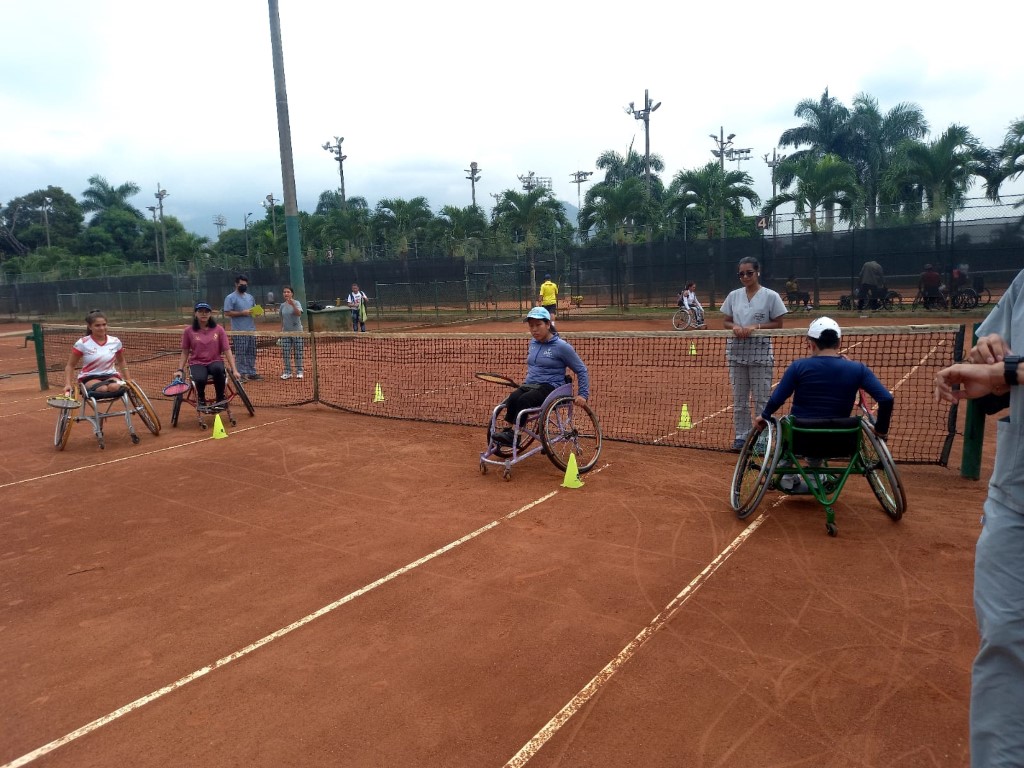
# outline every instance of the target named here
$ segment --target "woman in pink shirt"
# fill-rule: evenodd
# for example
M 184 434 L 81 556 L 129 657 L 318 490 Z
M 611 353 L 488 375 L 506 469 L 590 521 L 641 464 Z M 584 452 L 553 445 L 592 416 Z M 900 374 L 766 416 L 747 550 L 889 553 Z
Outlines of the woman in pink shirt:
M 177 373 L 182 374 L 187 362 L 191 378 L 196 386 L 199 406 L 206 406 L 205 389 L 208 380 L 212 378 L 215 390 L 216 402 L 222 402 L 225 398 L 226 373 L 223 360 L 227 361 L 236 378 L 239 374 L 228 340 L 227 333 L 213 318 L 211 306 L 205 302 L 200 302 L 195 305 L 192 325 L 184 328 L 181 344 L 181 354 Z

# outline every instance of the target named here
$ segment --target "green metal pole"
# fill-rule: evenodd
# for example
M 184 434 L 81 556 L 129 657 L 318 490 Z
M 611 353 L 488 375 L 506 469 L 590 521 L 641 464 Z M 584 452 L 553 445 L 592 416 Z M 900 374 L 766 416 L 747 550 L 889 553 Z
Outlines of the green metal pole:
M 985 422 L 985 415 L 977 402 L 972 400 L 968 401 L 965 419 L 964 436 L 960 474 L 964 479 L 980 480 L 981 463 Z M 972 341 L 972 346 L 977 343 L 977 330 L 980 324 L 976 322 L 973 326 Z
M 41 390 L 45 391 L 49 388 L 44 347 L 44 337 L 41 324 L 37 323 L 32 323 L 32 339 L 35 347 L 37 367 Z

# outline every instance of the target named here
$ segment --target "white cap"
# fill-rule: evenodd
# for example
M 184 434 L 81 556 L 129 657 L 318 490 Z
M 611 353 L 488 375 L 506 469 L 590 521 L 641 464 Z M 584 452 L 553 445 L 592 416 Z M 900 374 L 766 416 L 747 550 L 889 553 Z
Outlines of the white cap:
M 837 338 L 841 338 L 841 330 L 839 325 L 832 319 L 828 317 L 822 317 L 813 321 L 808 328 L 807 336 L 813 339 L 820 339 L 823 331 L 831 330 L 836 333 Z

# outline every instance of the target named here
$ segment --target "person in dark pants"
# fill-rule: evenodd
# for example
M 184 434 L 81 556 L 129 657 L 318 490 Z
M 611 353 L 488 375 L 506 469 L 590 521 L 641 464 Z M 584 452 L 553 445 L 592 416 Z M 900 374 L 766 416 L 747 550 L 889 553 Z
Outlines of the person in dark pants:
M 884 296 L 884 274 L 881 265 L 876 261 L 871 260 L 864 263 L 860 275 L 860 282 L 858 290 L 858 310 L 864 310 L 866 303 L 869 308 L 874 309 L 879 307 Z

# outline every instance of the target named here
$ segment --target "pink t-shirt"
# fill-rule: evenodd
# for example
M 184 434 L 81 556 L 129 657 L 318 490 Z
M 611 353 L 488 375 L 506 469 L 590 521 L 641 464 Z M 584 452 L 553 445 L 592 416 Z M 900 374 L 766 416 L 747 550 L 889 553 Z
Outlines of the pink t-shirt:
M 227 332 L 219 325 L 213 328 L 203 327 L 197 332 L 190 326 L 186 327 L 182 335 L 181 349 L 190 351 L 188 364 L 208 365 L 220 359 L 222 354 L 226 352 L 229 348 Z
M 87 376 L 112 375 L 117 375 L 115 364 L 118 353 L 123 349 L 123 345 L 118 338 L 108 335 L 104 344 L 99 344 L 90 336 L 83 337 L 74 343 L 74 348 L 82 357 L 82 369 L 78 376 L 79 381 Z

